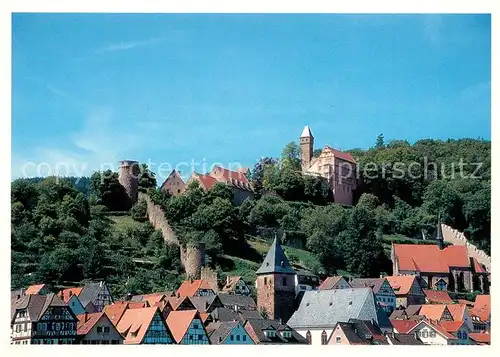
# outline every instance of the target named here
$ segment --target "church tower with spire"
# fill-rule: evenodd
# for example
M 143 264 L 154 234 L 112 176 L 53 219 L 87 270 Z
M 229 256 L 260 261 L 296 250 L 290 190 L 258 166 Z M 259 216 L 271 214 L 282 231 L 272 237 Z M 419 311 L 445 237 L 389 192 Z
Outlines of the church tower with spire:
M 301 162 L 302 172 L 306 171 L 310 166 L 313 155 L 314 145 L 314 138 L 309 127 L 306 125 L 304 128 L 302 133 L 299 139 L 300 141 L 300 150 Z
M 296 273 L 290 264 L 281 246 L 279 238 L 275 235 L 274 240 L 261 266 L 256 272 L 257 307 L 260 313 L 264 315 L 269 319 L 282 321 L 284 324 L 291 317 L 294 311 L 295 287 L 295 277 Z

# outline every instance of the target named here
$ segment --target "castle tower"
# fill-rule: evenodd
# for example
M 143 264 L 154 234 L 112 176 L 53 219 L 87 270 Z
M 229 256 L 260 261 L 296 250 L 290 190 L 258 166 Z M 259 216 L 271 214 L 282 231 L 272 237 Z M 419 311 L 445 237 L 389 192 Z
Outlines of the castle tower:
M 261 266 L 256 272 L 257 307 L 260 313 L 267 315 L 267 318 L 273 320 L 281 320 L 284 324 L 291 317 L 294 311 L 295 287 L 295 279 L 296 273 L 290 264 L 284 252 L 276 235 L 274 240 Z
M 442 228 L 441 224 L 440 217 L 438 217 L 437 229 L 437 233 L 436 238 L 438 246 L 440 250 L 444 249 L 444 239 L 442 233 Z
M 137 161 L 125 160 L 119 162 L 119 169 L 118 176 L 120 184 L 123 186 L 130 201 L 131 206 L 137 202 L 138 194 L 139 173 L 140 173 L 139 163 Z
M 301 162 L 302 172 L 306 171 L 309 167 L 313 156 L 314 138 L 309 127 L 306 125 L 304 128 L 302 133 L 299 139 L 300 141 Z

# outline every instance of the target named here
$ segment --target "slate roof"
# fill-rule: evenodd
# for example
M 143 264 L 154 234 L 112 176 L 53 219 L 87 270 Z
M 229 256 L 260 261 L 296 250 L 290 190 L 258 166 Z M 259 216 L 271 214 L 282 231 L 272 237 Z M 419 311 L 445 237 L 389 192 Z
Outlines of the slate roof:
M 370 340 L 371 344 L 384 345 L 388 344 L 384 334 L 380 329 L 380 328 L 375 325 L 370 321 L 354 319 L 350 319 L 348 323 L 355 334 L 356 334 L 361 338 L 365 340 L 367 339 Z
M 209 338 L 212 344 L 219 344 L 223 342 L 235 327 L 239 325 L 239 321 L 228 321 L 226 322 L 218 322 L 212 323 L 207 327 L 207 331 L 209 334 Z
M 248 296 L 241 295 L 235 294 L 228 294 L 220 293 L 218 296 L 220 300 L 225 307 L 232 308 L 236 305 L 242 309 L 252 310 L 256 309 L 256 304 L 252 297 Z
M 212 318 L 216 321 L 238 321 L 238 320 L 243 322 L 249 319 L 264 319 L 257 310 L 238 310 L 238 312 L 228 308 L 216 308 L 211 314 Z
M 252 327 L 257 339 L 256 343 L 265 344 L 282 344 L 286 343 L 295 344 L 307 344 L 307 340 L 296 331 L 287 324 L 282 324 L 277 321 L 273 320 L 265 319 L 249 319 L 245 322 L 244 327 L 248 324 Z M 278 332 L 275 337 L 270 337 L 266 336 L 263 330 L 269 329 L 273 329 L 279 332 L 285 330 L 287 327 L 290 328 L 291 338 L 287 339 L 283 338 Z
M 424 343 L 415 337 L 415 334 L 394 333 L 392 334 L 388 334 L 387 337 L 391 342 L 394 345 L 423 345 Z
M 278 240 L 278 237 L 276 236 L 260 268 L 256 272 L 257 275 L 262 274 L 280 273 L 285 274 L 291 274 L 296 275 L 295 270 L 291 266 Z
M 90 282 L 85 284 L 82 289 L 78 296 L 83 306 L 86 306 L 89 302 L 93 302 L 96 300 L 97 296 L 101 290 L 104 283 L 104 282 L 100 281 L 102 282 Z
M 379 291 L 381 287 L 386 280 L 385 278 L 365 278 L 367 279 L 359 278 L 354 278 L 349 281 L 349 285 L 354 288 L 358 288 L 367 287 L 371 288 L 376 295 Z
M 227 292 L 233 291 L 235 287 L 237 282 L 240 280 L 241 280 L 241 276 L 230 276 L 232 277 L 227 277 L 227 279 L 225 284 L 222 289 L 222 291 Z
M 318 290 L 306 291 L 302 299 L 298 309 L 286 323 L 293 328 L 333 328 L 337 322 L 347 322 L 353 318 L 363 320 L 374 321 L 380 328 L 389 327 L 391 326 L 386 314 L 377 305 L 373 291 L 369 288 L 354 288 L 350 289 Z
M 46 311 L 50 306 L 57 307 L 55 306 L 64 307 L 68 306 L 54 293 L 50 293 L 46 295 L 29 294 L 17 300 L 11 308 L 11 320 L 13 320 L 15 316 L 16 310 L 27 309 L 30 316 L 30 321 L 37 321 Z
M 208 310 L 214 301 L 218 298 L 217 295 L 210 295 L 208 296 L 197 296 L 189 297 L 189 299 L 194 306 L 200 313 L 205 312 Z
M 310 129 L 308 125 L 306 125 L 303 130 L 301 135 L 299 136 L 302 137 L 313 137 L 313 136 Z

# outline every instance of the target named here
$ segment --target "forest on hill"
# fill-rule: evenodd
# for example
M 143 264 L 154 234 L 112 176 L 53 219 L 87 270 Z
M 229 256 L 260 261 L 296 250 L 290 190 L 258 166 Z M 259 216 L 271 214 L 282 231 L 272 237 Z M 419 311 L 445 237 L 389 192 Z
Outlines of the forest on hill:
M 439 214 L 443 223 L 464 232 L 475 245 L 489 253 L 490 249 L 491 145 L 489 141 L 472 139 L 450 140 L 420 140 L 413 144 L 403 141 L 384 142 L 383 136 L 378 136 L 375 146 L 367 150 L 354 149 L 349 151 L 359 164 L 359 185 L 355 207 L 346 207 L 329 203 L 328 190 L 323 179 L 300 174 L 299 148 L 296 143 L 287 144 L 280 157 L 266 157 L 258 161 L 251 170 L 250 177 L 257 196 L 237 207 L 231 203 L 232 193 L 228 186 L 218 183 L 207 193 L 195 183 L 191 184 L 184 195 L 173 197 L 158 188 L 155 176 L 145 165 L 141 165 L 140 190 L 148 193 L 154 202 L 162 206 L 167 219 L 182 242 L 205 242 L 211 264 L 223 277 L 226 270 L 225 257 L 232 256 L 257 262 L 263 258 L 248 244 L 251 237 L 273 238 L 275 232 L 284 236 L 284 244 L 303 247 L 315 258 L 301 263 L 309 269 L 322 276 L 345 272 L 357 276 L 369 277 L 392 272 L 389 258 L 384 249 L 384 236 L 419 238 L 424 234 L 433 237 Z M 89 178 L 72 178 L 18 179 L 11 183 L 11 206 L 12 288 L 43 281 L 56 287 L 76 285 L 86 280 L 106 278 L 117 295 L 175 288 L 182 278 L 178 248 L 164 244 L 161 234 L 147 222 L 145 203 L 140 201 L 132 208 L 126 207 L 123 188 L 118 182 L 118 173 L 97 171 Z M 128 215 L 135 224 L 124 226 L 116 225 L 116 215 Z M 405 242 L 405 238 L 395 238 L 394 242 Z M 292 255 L 291 260 L 301 260 Z M 433 242 L 411 240 L 420 243 Z

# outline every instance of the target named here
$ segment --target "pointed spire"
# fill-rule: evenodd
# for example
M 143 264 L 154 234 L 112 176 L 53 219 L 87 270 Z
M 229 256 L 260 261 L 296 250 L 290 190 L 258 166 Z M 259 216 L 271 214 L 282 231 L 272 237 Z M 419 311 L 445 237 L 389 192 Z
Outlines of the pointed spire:
M 308 125 L 307 124 L 304 128 L 302 133 L 300 137 L 313 137 L 313 136 L 310 129 Z
M 279 239 L 277 233 L 275 233 L 275 237 L 271 246 L 260 268 L 256 272 L 257 275 L 262 274 L 271 274 L 275 273 L 290 274 L 296 274 L 294 270 L 291 266 L 280 244 Z
M 444 247 L 444 241 L 442 233 L 442 227 L 441 222 L 440 215 L 438 215 L 437 232 L 436 239 L 440 250 L 442 250 Z

